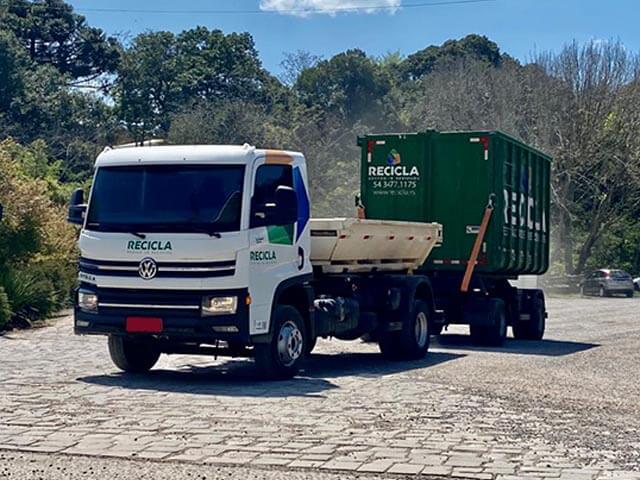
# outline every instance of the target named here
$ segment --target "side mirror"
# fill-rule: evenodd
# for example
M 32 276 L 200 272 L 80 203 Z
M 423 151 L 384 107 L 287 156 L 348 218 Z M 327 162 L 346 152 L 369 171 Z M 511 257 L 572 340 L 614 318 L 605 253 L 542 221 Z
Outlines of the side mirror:
M 67 221 L 72 224 L 79 225 L 83 225 L 87 206 L 84 202 L 84 193 L 83 189 L 76 189 L 72 194 L 69 205 Z
M 266 216 L 264 224 L 278 226 L 296 223 L 298 211 L 297 200 L 294 188 L 286 186 L 278 186 L 276 190 L 275 199 L 275 203 L 266 204 L 265 212 Z

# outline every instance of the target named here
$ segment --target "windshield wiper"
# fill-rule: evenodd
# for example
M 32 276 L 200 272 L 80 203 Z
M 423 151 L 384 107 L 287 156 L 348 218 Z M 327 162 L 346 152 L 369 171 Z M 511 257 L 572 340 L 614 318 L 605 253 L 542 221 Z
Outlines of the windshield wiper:
M 221 238 L 222 235 L 213 228 L 214 225 L 202 224 L 187 222 L 182 223 L 166 224 L 154 224 L 152 223 L 148 224 L 136 225 L 135 228 L 146 228 L 153 231 L 165 231 L 177 233 L 203 233 L 209 235 L 210 237 Z
M 126 225 L 120 226 L 115 224 L 111 224 L 98 222 L 88 222 L 86 226 L 96 228 L 100 231 L 123 232 L 129 233 L 141 239 L 146 239 L 146 235 L 140 232 L 128 230 L 132 227 Z
M 170 224 L 152 223 L 120 225 L 96 222 L 91 222 L 86 225 L 102 231 L 113 231 L 129 233 L 141 239 L 145 239 L 147 235 L 136 230 L 144 230 L 148 232 L 164 232 L 187 233 L 203 233 L 216 238 L 221 238 L 222 234 L 214 229 L 214 224 L 200 224 L 187 222 L 183 223 Z
M 184 224 L 190 229 L 194 232 L 197 233 L 204 233 L 212 237 L 218 238 L 218 239 L 222 237 L 221 233 L 218 232 L 209 228 L 198 225 L 188 224 Z

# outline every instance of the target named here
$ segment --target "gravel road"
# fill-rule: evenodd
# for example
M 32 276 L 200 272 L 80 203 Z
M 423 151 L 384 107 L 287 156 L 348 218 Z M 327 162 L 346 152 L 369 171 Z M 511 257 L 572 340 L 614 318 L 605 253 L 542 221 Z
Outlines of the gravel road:
M 546 478 L 576 479 L 617 478 L 640 479 L 640 351 L 640 298 L 570 298 L 550 298 L 547 335 L 541 343 L 509 340 L 503 349 L 473 347 L 463 327 L 454 327 L 433 344 L 427 359 L 418 362 L 388 363 L 379 358 L 376 346 L 359 342 L 321 341 L 301 375 L 292 381 L 273 383 L 256 381 L 251 362 L 186 356 L 164 357 L 148 377 L 118 374 L 108 359 L 104 337 L 73 337 L 69 317 L 48 328 L 0 336 L 0 477 L 15 478 L 204 478 L 374 478 L 418 475 L 481 479 Z

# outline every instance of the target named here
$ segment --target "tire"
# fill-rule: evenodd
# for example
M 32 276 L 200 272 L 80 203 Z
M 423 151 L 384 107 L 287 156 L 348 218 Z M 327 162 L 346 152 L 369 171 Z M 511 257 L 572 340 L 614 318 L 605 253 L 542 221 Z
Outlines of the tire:
M 634 296 L 634 292 L 632 289 L 631 291 L 627 291 L 626 294 L 627 298 L 632 298 Z
M 505 341 L 507 332 L 507 322 L 504 302 L 499 299 L 490 299 L 490 304 L 488 312 L 491 324 L 490 326 L 470 324 L 470 333 L 472 342 L 478 345 L 499 347 L 503 345 Z
M 296 375 L 306 354 L 306 331 L 303 319 L 297 309 L 288 305 L 277 305 L 274 310 L 271 321 L 273 325 L 273 335 L 270 343 L 258 344 L 254 347 L 255 364 L 261 378 L 272 380 L 280 380 L 289 379 Z
M 147 340 L 136 340 L 125 337 L 111 335 L 108 339 L 108 347 L 111 359 L 116 366 L 123 371 L 129 373 L 141 373 L 149 371 L 156 363 L 160 356 L 160 352 L 156 345 L 151 341 Z
M 546 310 L 544 300 L 540 295 L 536 295 L 532 300 L 526 313 L 530 315 L 529 321 L 517 321 L 513 323 L 512 327 L 514 338 L 521 340 L 542 340 L 546 326 Z
M 599 296 L 602 297 L 607 297 L 609 296 L 609 292 L 602 286 L 600 286 L 599 291 Z
M 380 350 L 382 354 L 385 358 L 396 360 L 415 360 L 423 358 L 428 351 L 430 333 L 429 310 L 428 305 L 423 301 L 419 300 L 415 300 L 411 310 L 407 316 L 403 319 L 402 326 L 402 330 L 398 331 L 382 333 L 378 341 Z
M 307 355 L 311 354 L 315 347 L 317 342 L 317 336 L 308 339 L 305 350 Z

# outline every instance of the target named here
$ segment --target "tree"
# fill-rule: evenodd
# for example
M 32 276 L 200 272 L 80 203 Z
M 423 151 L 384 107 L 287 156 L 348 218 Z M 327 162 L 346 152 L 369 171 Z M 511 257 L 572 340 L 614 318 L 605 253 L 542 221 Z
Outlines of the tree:
M 204 102 L 217 101 L 241 100 L 261 104 L 273 103 L 272 95 L 278 94 L 276 82 L 262 68 L 250 34 L 224 34 L 218 30 L 210 31 L 202 26 L 182 33 L 177 36 L 169 32 L 158 32 L 142 34 L 136 37 L 131 46 L 123 55 L 114 92 L 120 115 L 137 141 L 141 141 L 149 136 L 164 135 L 169 131 L 172 116 L 183 110 Z
M 473 34 L 465 37 L 459 40 L 450 40 L 446 42 L 441 46 L 430 46 L 407 57 L 402 66 L 403 74 L 406 79 L 414 80 L 422 77 L 432 72 L 437 66 L 447 62 L 454 62 L 465 57 L 484 61 L 496 67 L 500 65 L 502 58 L 499 48 L 496 43 L 490 41 L 487 37 Z
M 247 33 L 233 33 L 226 35 L 221 30 L 209 30 L 203 26 L 182 32 L 176 39 L 176 61 L 179 71 L 182 94 L 187 101 L 216 98 L 226 99 L 260 100 L 267 74 L 262 68 L 252 37 Z
M 390 82 L 380 67 L 361 50 L 353 49 L 337 55 L 329 60 L 321 61 L 314 67 L 308 68 L 302 71 L 295 85 L 295 89 L 298 93 L 302 101 L 307 107 L 316 106 L 327 112 L 337 115 L 348 120 L 370 116 L 374 116 L 380 99 L 390 90 Z
M 296 82 L 302 71 L 316 66 L 322 59 L 320 56 L 314 55 L 307 51 L 302 50 L 298 50 L 295 52 L 284 53 L 284 58 L 280 64 L 282 71 L 278 78 L 286 85 L 293 86 Z
M 26 58 L 19 49 L 19 45 L 11 34 L 0 31 L 0 115 L 6 115 L 8 112 L 14 98 L 22 94 L 24 87 L 24 82 L 23 73 L 27 65 Z
M 86 82 L 95 79 L 104 73 L 114 73 L 118 62 L 120 49 L 118 41 L 113 37 L 107 37 L 102 30 L 87 25 L 84 17 L 73 12 L 73 7 L 62 0 L 0 0 L 0 23 L 2 28 L 12 32 L 23 47 L 32 61 L 41 65 L 51 65 L 61 73 L 75 80 L 81 79 Z
M 554 130 L 553 148 L 555 155 L 552 193 L 558 216 L 558 225 L 565 266 L 568 273 L 582 273 L 594 249 L 610 229 L 640 207 L 640 142 L 637 133 L 640 128 L 640 77 L 638 67 L 640 57 L 629 54 L 619 42 L 596 43 L 591 42 L 581 47 L 575 41 L 557 54 L 542 54 L 535 60 L 551 76 L 556 79 L 555 88 L 547 90 L 546 95 L 561 99 L 562 107 L 549 114 L 548 119 Z
M 171 32 L 155 32 L 142 34 L 136 37 L 131 46 L 124 54 L 120 64 L 118 77 L 114 89 L 114 95 L 120 117 L 125 123 L 136 141 L 141 141 L 150 136 L 161 134 L 168 131 L 170 123 L 170 113 L 178 109 L 181 90 L 179 72 L 176 59 L 176 38 Z
M 230 144 L 241 145 L 245 143 L 263 147 L 281 147 L 286 145 L 289 137 L 289 125 L 278 124 L 278 119 L 269 114 L 266 108 L 262 105 L 241 100 L 231 100 L 227 101 L 203 103 L 180 113 L 174 117 L 168 135 L 168 139 L 171 143 L 182 144 Z

